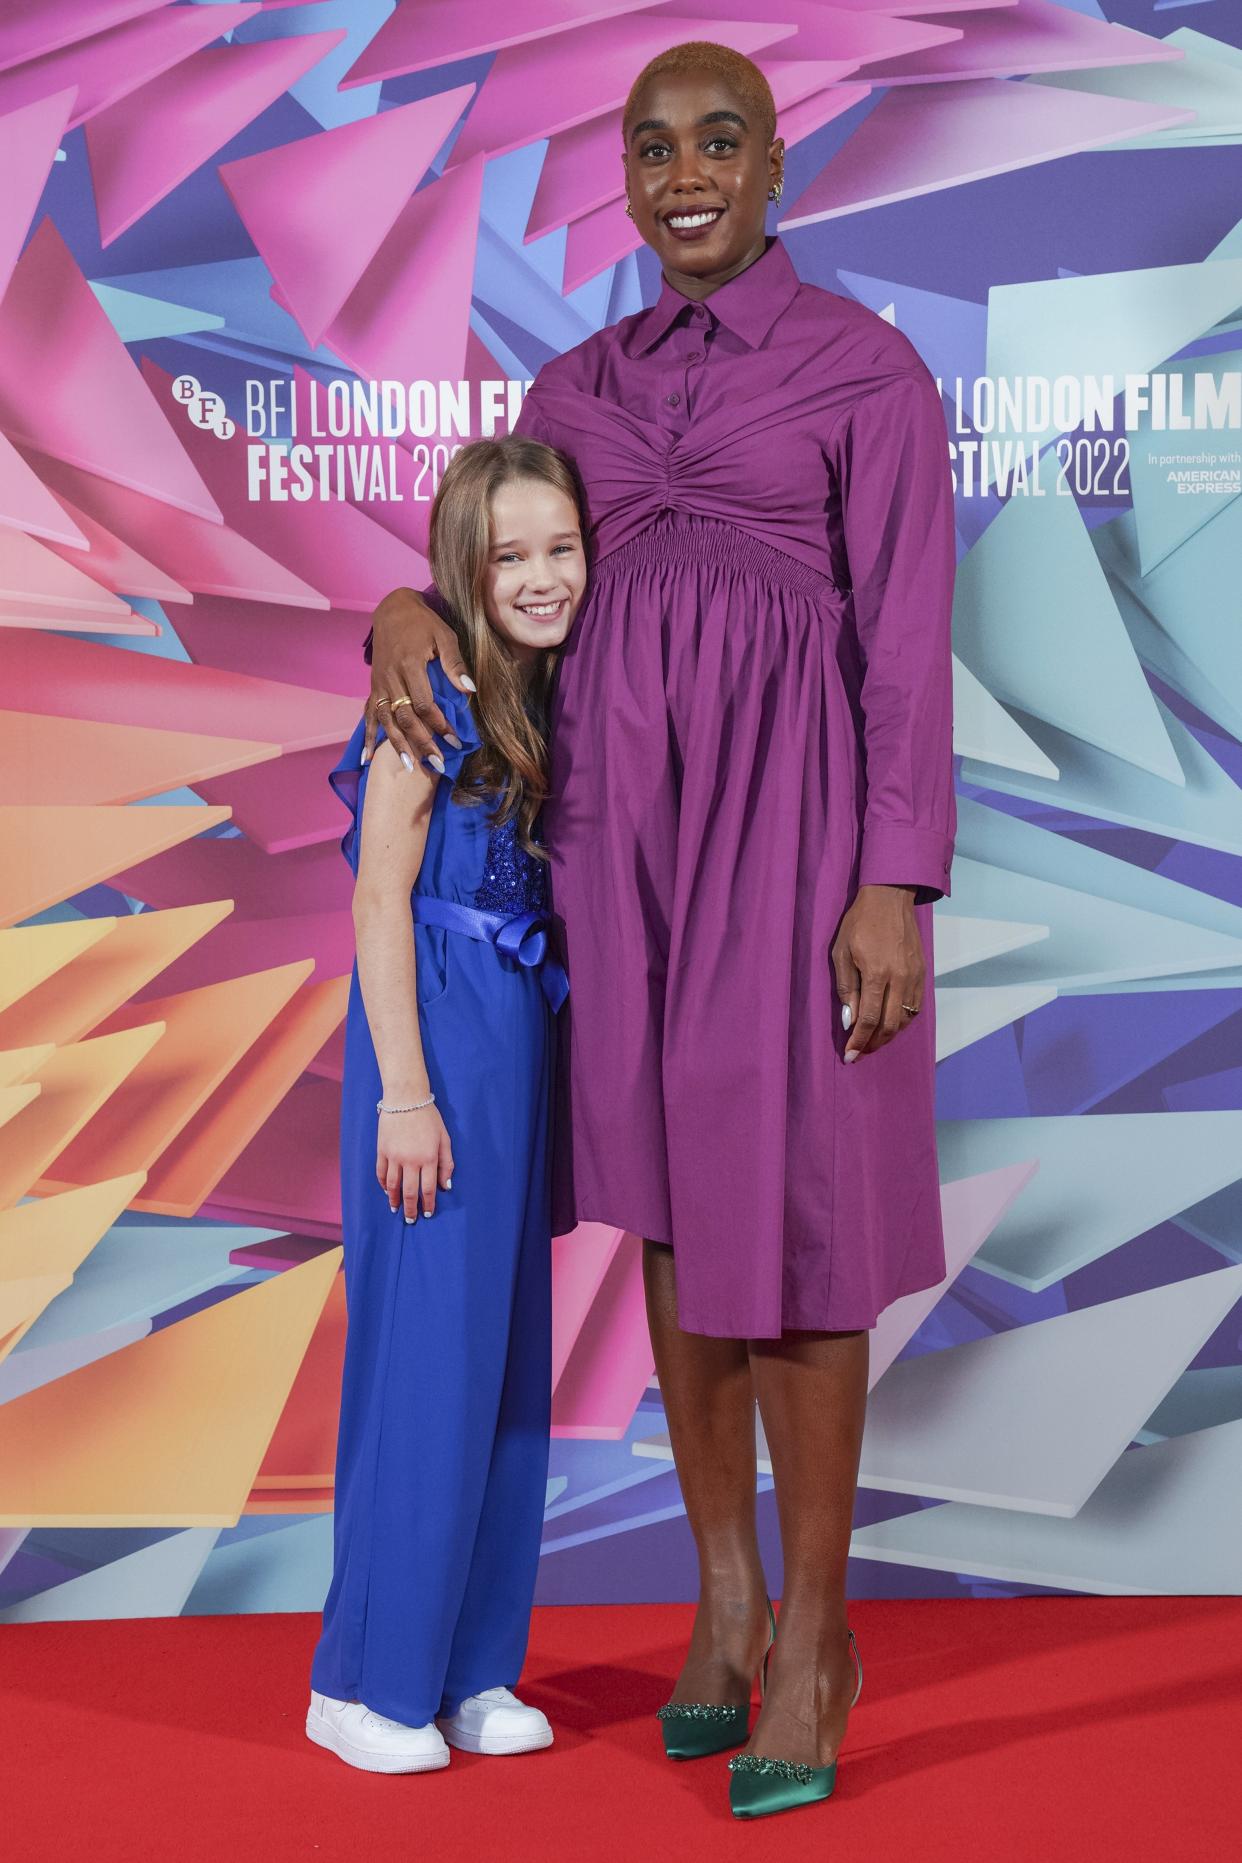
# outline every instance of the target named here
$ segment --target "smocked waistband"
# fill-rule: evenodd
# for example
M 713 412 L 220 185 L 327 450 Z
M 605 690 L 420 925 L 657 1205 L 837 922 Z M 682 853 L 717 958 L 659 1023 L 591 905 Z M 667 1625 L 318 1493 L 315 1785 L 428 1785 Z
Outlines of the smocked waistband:
M 599 555 L 592 566 L 595 575 L 660 566 L 699 562 L 733 568 L 818 597 L 838 590 L 831 577 L 735 525 L 690 513 L 666 511 L 651 525 L 616 548 Z

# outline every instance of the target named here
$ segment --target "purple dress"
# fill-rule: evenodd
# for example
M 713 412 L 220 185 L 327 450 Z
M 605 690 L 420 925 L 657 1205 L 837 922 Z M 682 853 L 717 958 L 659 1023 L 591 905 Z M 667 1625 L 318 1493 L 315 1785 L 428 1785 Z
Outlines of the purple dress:
M 558 1139 L 556 1229 L 591 1218 L 673 1245 L 682 1328 L 726 1338 L 871 1327 L 885 1305 L 944 1276 L 934 1122 L 934 1002 L 929 978 L 921 1015 L 885 1048 L 848 1066 L 829 948 L 860 883 L 916 884 L 916 913 L 930 965 L 933 900 L 948 892 L 955 811 L 952 775 L 950 621 L 955 547 L 946 429 L 935 383 L 905 337 L 867 309 L 799 280 L 779 239 L 754 264 L 698 306 L 665 283 L 657 305 L 602 331 L 539 371 L 516 428 L 570 455 L 586 487 L 594 552 L 590 587 L 561 669 L 552 734 L 552 793 L 544 817 L 570 976 L 566 1115 Z

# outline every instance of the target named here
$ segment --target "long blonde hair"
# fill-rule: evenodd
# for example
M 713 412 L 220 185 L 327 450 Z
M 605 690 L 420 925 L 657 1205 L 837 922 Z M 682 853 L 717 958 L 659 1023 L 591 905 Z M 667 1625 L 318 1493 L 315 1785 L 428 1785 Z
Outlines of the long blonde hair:
M 482 744 L 465 762 L 454 789 L 454 799 L 469 804 L 494 799 L 496 823 L 516 819 L 521 846 L 544 858 L 532 830 L 547 793 L 547 731 L 549 703 L 558 656 L 556 648 L 539 652 L 528 674 L 507 654 L 486 618 L 485 587 L 491 549 L 491 509 L 495 493 L 517 480 L 540 480 L 563 492 L 576 509 L 586 545 L 586 522 L 582 490 L 571 463 L 553 447 L 518 435 L 466 444 L 450 459 L 431 512 L 429 555 L 432 571 L 477 690 L 473 709 Z

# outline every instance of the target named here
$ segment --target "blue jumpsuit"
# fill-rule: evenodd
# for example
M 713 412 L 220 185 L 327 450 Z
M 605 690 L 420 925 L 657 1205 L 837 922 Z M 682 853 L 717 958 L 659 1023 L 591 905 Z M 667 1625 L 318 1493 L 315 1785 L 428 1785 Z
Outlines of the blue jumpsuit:
M 453 1188 L 439 1193 L 435 1216 L 408 1226 L 391 1208 L 375 1174 L 380 1078 L 355 967 L 347 1019 L 341 1133 L 344 1252 L 348 1316 L 335 1492 L 334 1571 L 312 1669 L 312 1687 L 336 1699 L 355 1700 L 407 1725 L 422 1725 L 487 1687 L 516 1685 L 525 1655 L 542 1525 L 549 1437 L 551 1332 L 549 1128 L 555 990 L 540 935 L 526 936 L 516 956 L 463 931 L 416 921 L 444 901 L 485 910 L 492 926 L 544 908 L 546 867 L 519 849 L 512 828 L 492 829 L 488 809 L 453 802 L 452 779 L 479 740 L 469 707 L 434 663 L 430 670 L 436 698 L 464 748 L 441 747 L 448 773 L 435 795 L 422 867 L 413 895 L 420 1023 L 429 1076 L 454 1149 Z M 361 767 L 361 724 L 331 778 L 355 818 L 341 845 L 355 873 L 369 767 Z

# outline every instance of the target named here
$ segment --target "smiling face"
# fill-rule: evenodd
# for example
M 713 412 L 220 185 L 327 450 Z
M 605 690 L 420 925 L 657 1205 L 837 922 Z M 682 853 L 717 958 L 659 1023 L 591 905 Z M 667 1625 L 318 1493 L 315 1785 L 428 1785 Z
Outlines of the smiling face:
M 752 108 L 725 78 L 692 69 L 653 77 L 634 98 L 626 128 L 625 161 L 628 198 L 639 233 L 660 259 L 666 278 L 686 296 L 702 297 L 748 267 L 764 251 L 766 202 L 770 188 L 782 173 L 784 146 L 780 139 L 769 144 Z
M 516 660 L 528 661 L 538 652 L 560 646 L 568 636 L 585 590 L 588 569 L 576 506 L 563 490 L 541 479 L 523 478 L 506 482 L 492 496 L 490 511 L 490 545 L 484 588 L 484 604 L 488 622 Z

